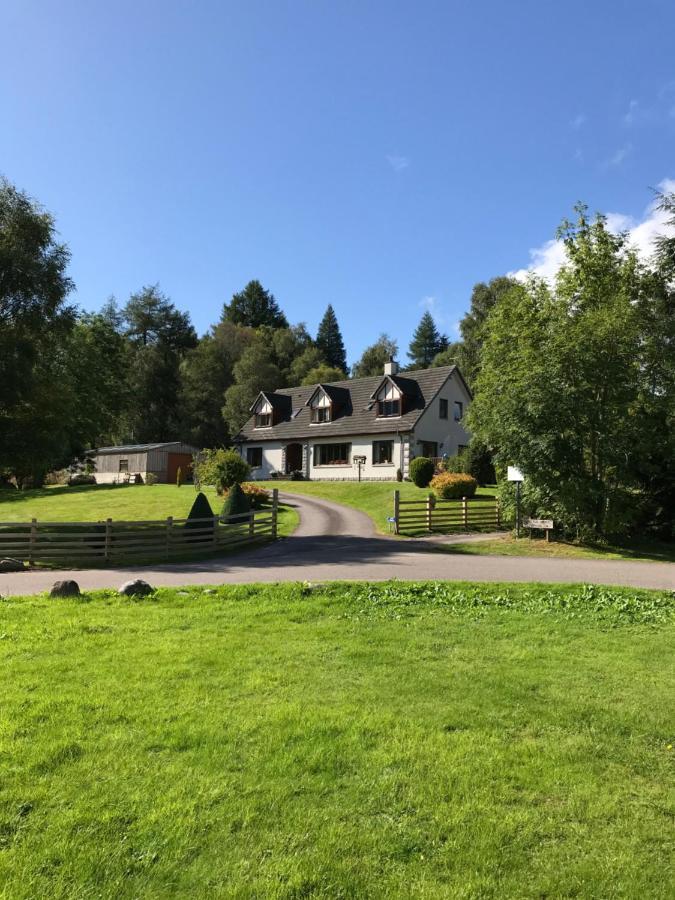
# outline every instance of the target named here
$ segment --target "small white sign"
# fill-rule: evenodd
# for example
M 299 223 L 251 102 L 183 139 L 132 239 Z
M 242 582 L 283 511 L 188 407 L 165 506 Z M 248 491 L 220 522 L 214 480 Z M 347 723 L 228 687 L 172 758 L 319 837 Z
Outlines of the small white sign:
M 520 482 L 524 481 L 524 477 L 520 469 L 514 466 L 508 466 L 507 471 L 507 480 L 513 482 Z
M 552 530 L 554 526 L 554 523 L 552 519 L 526 519 L 524 523 L 524 527 L 529 528 L 543 530 Z
M 353 460 L 354 464 L 365 464 L 366 462 L 366 456 L 362 456 L 358 455 L 353 457 Z

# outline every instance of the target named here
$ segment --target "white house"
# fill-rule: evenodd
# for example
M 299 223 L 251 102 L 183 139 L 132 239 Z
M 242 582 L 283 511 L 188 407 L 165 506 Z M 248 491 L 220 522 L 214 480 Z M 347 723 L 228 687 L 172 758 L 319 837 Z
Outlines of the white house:
M 251 408 L 251 416 L 235 440 L 241 454 L 252 466 L 252 478 L 265 479 L 277 474 L 286 475 L 296 471 L 311 480 L 365 480 L 394 480 L 398 469 L 407 477 L 410 459 L 417 456 L 436 458 L 455 454 L 469 443 L 470 436 L 463 423 L 465 413 L 471 401 L 471 394 L 458 368 L 449 366 L 399 373 L 397 362 L 386 363 L 383 375 L 260 393 Z

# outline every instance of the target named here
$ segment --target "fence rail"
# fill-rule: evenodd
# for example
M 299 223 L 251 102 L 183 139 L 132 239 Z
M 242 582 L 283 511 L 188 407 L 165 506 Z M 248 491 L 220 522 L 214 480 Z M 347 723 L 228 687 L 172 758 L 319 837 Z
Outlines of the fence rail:
M 231 516 L 226 520 L 218 516 L 199 519 L 168 518 L 164 520 L 115 521 L 111 519 L 97 522 L 38 522 L 35 518 L 28 523 L 0 522 L 0 557 L 7 556 L 28 562 L 47 561 L 65 562 L 70 559 L 87 561 L 118 562 L 134 557 L 170 558 L 177 555 L 197 555 L 231 547 L 277 537 L 278 507 L 278 489 L 273 489 L 271 506 Z
M 431 495 L 427 498 L 416 500 L 403 500 L 400 496 L 400 490 L 395 490 L 394 495 L 394 526 L 396 534 L 403 534 L 438 531 L 443 532 L 497 529 L 501 527 L 499 503 L 496 497 L 463 498 L 459 500 L 437 500 Z

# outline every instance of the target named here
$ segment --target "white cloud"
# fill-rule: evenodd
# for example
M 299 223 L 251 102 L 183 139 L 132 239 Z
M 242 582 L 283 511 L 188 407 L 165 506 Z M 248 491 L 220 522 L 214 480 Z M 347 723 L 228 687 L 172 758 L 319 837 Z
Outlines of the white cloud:
M 407 157 L 398 155 L 387 155 L 386 159 L 394 171 L 398 172 L 402 171 L 408 167 L 410 163 L 409 159 Z
M 634 99 L 629 102 L 628 110 L 624 115 L 622 120 L 625 125 L 632 125 L 640 115 L 641 111 L 639 102 Z
M 613 233 L 628 232 L 628 243 L 635 248 L 642 259 L 648 259 L 654 251 L 654 240 L 656 236 L 666 234 L 675 235 L 675 230 L 667 225 L 667 215 L 657 208 L 657 201 L 653 200 L 647 207 L 641 220 L 637 220 L 630 216 L 622 213 L 609 213 L 606 217 L 608 227 Z M 530 250 L 530 267 L 510 272 L 511 276 L 523 281 L 532 274 L 551 281 L 558 270 L 566 261 L 566 252 L 564 244 L 561 240 L 550 240 L 538 247 Z M 659 190 L 665 193 L 675 192 L 675 179 L 664 179 L 658 186 Z
M 585 124 L 587 120 L 587 115 L 580 113 L 571 120 L 570 124 L 573 129 L 577 130 L 581 128 Z
M 620 166 L 632 152 L 632 145 L 628 143 L 617 149 L 615 153 L 603 163 L 603 168 L 614 167 Z

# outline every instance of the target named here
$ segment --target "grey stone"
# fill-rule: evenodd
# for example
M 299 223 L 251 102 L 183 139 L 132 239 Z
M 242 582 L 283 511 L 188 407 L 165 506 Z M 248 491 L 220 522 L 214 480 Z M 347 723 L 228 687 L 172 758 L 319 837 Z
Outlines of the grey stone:
M 141 579 L 137 579 L 123 583 L 119 589 L 119 593 L 128 596 L 145 596 L 153 592 L 154 588 L 147 582 Z
M 17 572 L 22 571 L 26 568 L 22 561 L 10 558 L 4 558 L 0 560 L 0 572 L 8 573 L 9 572 Z
M 78 583 L 73 580 L 63 580 L 55 582 L 51 589 L 50 594 L 51 597 L 68 597 L 81 595 Z

